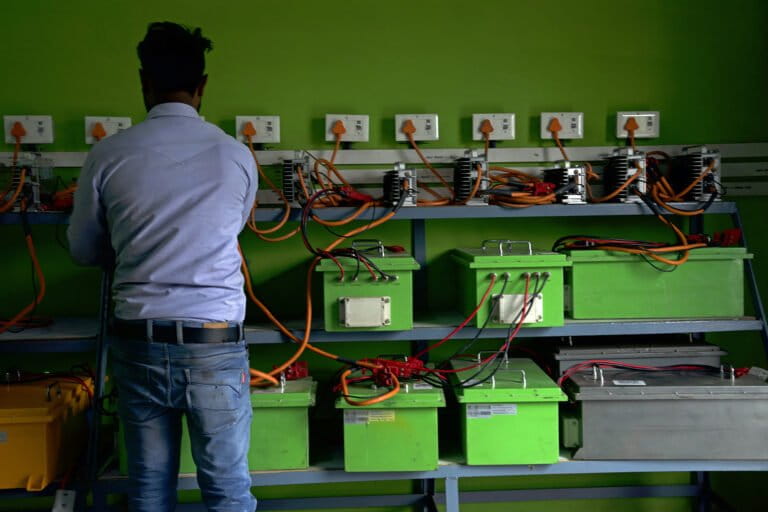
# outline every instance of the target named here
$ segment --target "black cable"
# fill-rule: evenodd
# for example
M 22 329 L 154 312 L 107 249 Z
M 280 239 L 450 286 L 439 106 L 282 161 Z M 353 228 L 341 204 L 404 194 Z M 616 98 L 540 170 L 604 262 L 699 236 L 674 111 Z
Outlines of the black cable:
M 652 258 L 649 257 L 645 254 L 639 254 L 645 261 L 647 263 L 656 270 L 660 272 L 670 273 L 675 271 L 680 265 L 671 265 L 671 268 L 663 268 L 657 265 Z
M 573 238 L 580 238 L 593 239 L 608 240 L 622 244 L 628 245 L 633 244 L 639 247 L 654 246 L 650 248 L 658 247 L 662 247 L 667 244 L 662 243 L 650 242 L 620 238 L 608 238 L 596 235 L 574 234 L 568 235 L 559 238 L 554 242 L 551 250 L 554 252 L 561 252 L 565 249 L 564 246 L 566 241 Z M 588 248 L 593 248 L 593 246 Z
M 521 317 L 524 311 L 529 312 L 538 295 L 543 291 L 549 276 L 545 276 L 541 286 L 539 286 L 540 274 L 535 277 L 536 281 L 533 292 L 527 303 L 522 307 L 509 327 L 505 342 L 502 346 L 489 361 L 480 367 L 480 369 L 471 376 L 463 381 L 460 381 L 460 387 L 471 387 L 482 384 L 493 377 L 500 367 L 502 358 L 498 358 L 500 354 L 505 353 L 506 355 L 505 359 L 508 358 L 508 351 L 511 344 L 510 338 L 514 329 L 516 328 L 518 323 L 521 322 Z M 495 369 L 482 379 L 475 382 L 471 385 L 465 385 L 472 381 L 485 371 L 490 364 L 495 361 L 500 361 Z
M 526 316 L 531 311 L 536 300 L 545 287 L 551 276 L 549 272 L 544 273 L 539 273 L 536 277 L 536 283 L 533 292 L 529 301 L 525 308 L 526 312 Z M 505 359 L 508 358 L 509 350 L 512 344 L 512 340 L 510 338 L 512 334 L 511 328 L 507 337 L 505 353 Z M 522 315 L 522 311 L 521 309 L 520 315 Z
M 474 345 L 489 323 L 492 316 L 493 316 L 499 305 L 499 301 L 495 301 L 488 315 L 480 328 L 473 338 L 446 360 L 444 363 L 454 358 L 455 356 L 466 353 Z M 509 276 L 508 274 L 504 276 L 504 281 L 499 295 L 503 295 L 509 282 Z M 493 295 L 491 294 L 488 299 L 493 300 Z

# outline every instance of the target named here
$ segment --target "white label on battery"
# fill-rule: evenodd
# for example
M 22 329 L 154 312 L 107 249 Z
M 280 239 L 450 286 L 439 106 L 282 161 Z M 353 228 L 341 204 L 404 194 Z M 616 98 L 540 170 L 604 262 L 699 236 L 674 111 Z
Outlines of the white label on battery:
M 349 410 L 344 410 L 344 424 L 367 424 L 367 411 Z
M 7 443 L 8 439 L 8 435 L 7 432 L 3 431 L 0 431 L 0 443 Z
M 389 422 L 395 422 L 395 411 L 390 409 L 391 410 L 374 410 L 368 411 L 368 423 Z
M 758 367 L 752 367 L 747 374 L 755 376 L 763 380 L 768 380 L 768 370 Z
M 364 410 L 345 410 L 344 417 L 344 424 L 364 424 L 388 422 L 394 422 L 396 418 L 395 411 L 393 410 L 372 410 L 368 411 Z
M 517 415 L 517 404 L 469 404 L 467 407 L 467 416 L 470 418 L 490 418 L 497 415 Z
M 467 418 L 489 418 L 492 416 L 491 407 L 490 405 L 469 404 L 467 407 Z
M 433 389 L 433 386 L 425 382 L 414 382 L 412 385 L 412 389 L 415 390 L 429 390 Z
M 492 415 L 517 415 L 517 404 L 496 404 L 491 406 L 491 411 Z
M 617 386 L 646 386 L 646 382 L 643 380 L 613 380 L 613 384 Z

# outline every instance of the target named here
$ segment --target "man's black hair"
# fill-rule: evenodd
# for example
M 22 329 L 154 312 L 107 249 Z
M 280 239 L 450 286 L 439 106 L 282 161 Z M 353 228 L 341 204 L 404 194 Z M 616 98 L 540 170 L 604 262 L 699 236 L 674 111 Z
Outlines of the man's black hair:
M 193 29 L 171 22 L 154 22 L 149 25 L 145 38 L 138 44 L 137 51 L 144 74 L 151 82 L 154 89 L 161 93 L 168 93 L 178 91 L 185 91 L 192 95 L 203 78 L 205 66 L 205 52 L 212 50 L 212 42 L 203 36 L 200 28 Z

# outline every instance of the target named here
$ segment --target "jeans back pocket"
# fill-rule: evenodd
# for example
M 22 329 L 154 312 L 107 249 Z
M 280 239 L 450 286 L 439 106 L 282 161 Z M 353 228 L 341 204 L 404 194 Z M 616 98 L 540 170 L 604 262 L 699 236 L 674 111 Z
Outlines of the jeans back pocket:
M 210 370 L 187 370 L 188 380 L 186 391 L 187 413 L 190 420 L 202 433 L 208 434 L 218 432 L 234 424 L 249 405 L 248 400 L 247 376 L 242 368 L 236 369 Z

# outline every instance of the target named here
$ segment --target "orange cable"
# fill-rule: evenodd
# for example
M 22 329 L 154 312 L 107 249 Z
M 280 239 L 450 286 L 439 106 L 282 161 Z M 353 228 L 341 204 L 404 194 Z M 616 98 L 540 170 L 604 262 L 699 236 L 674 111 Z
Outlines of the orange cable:
M 363 400 L 352 400 L 349 396 L 349 392 L 347 378 L 353 371 L 350 369 L 346 369 L 342 374 L 340 379 L 343 397 L 348 404 L 355 406 L 368 406 L 383 402 L 397 394 L 400 390 L 400 382 L 394 374 L 390 374 L 393 381 L 392 389 L 378 396 Z
M 11 209 L 20 195 L 24 185 L 26 176 L 26 169 L 22 168 L 20 173 L 19 180 L 18 184 L 10 199 L 5 203 L 0 206 L 0 214 L 5 213 Z
M 610 201 L 616 197 L 626 189 L 633 182 L 638 179 L 642 171 L 641 168 L 637 168 L 636 172 L 631 176 L 618 188 L 609 194 L 600 198 L 596 198 L 590 197 L 591 201 L 595 203 L 600 203 Z M 591 189 L 590 191 L 590 195 L 591 197 Z
M 300 340 L 287 329 L 255 295 L 247 266 L 241 249 L 239 249 L 242 257 L 242 268 L 245 280 L 246 290 L 249 297 L 262 311 L 275 326 L 286 336 L 294 341 L 299 342 L 300 346 L 288 362 L 269 372 L 270 375 L 276 375 L 292 364 L 308 349 L 318 354 L 331 359 L 338 360 L 338 356 L 318 348 L 308 343 L 311 332 L 312 314 L 312 300 L 311 296 L 312 286 L 312 272 L 319 261 L 319 257 L 315 258 L 310 266 L 307 275 L 305 328 L 304 337 Z M 323 252 L 330 252 L 346 239 L 382 224 L 394 217 L 395 212 L 391 212 L 383 217 L 364 226 L 352 230 L 326 247 Z M 357 365 L 370 368 L 378 368 L 379 366 L 364 362 L 356 361 Z M 257 385 L 262 382 L 259 378 L 251 379 L 251 385 Z
M 283 193 L 264 172 L 261 166 L 254 148 L 252 136 L 255 135 L 255 130 L 249 121 L 244 130 L 244 134 L 247 140 L 247 145 L 252 155 L 260 177 L 278 196 L 284 202 L 284 213 L 282 218 L 276 225 L 271 228 L 265 229 L 259 229 L 256 224 L 255 215 L 255 211 L 258 206 L 258 201 L 255 201 L 250 213 L 250 219 L 246 224 L 250 230 L 254 232 L 261 239 L 268 242 L 279 242 L 290 238 L 300 231 L 295 229 L 286 234 L 276 237 L 266 237 L 265 235 L 273 233 L 283 228 L 290 218 L 291 210 L 291 205 Z
M 432 165 L 419 148 L 412 134 L 407 134 L 408 139 L 414 149 L 419 157 L 427 168 L 431 171 L 433 175 L 437 177 L 440 182 L 446 187 L 451 194 L 453 194 L 453 189 L 450 185 L 445 179 Z
M 33 240 L 31 234 L 27 234 L 25 237 L 28 252 L 32 261 L 35 273 L 39 283 L 39 288 L 38 293 L 34 300 L 8 321 L 0 321 L 0 334 L 6 331 L 16 325 L 34 310 L 36 306 L 40 304 L 44 297 L 46 292 L 46 284 L 45 277 L 40 266 Z
M 468 204 L 470 200 L 474 198 L 478 191 L 480 186 L 480 184 L 483 178 L 483 173 L 481 164 L 476 166 L 477 173 L 477 177 L 475 183 L 471 192 L 468 198 L 460 204 Z

